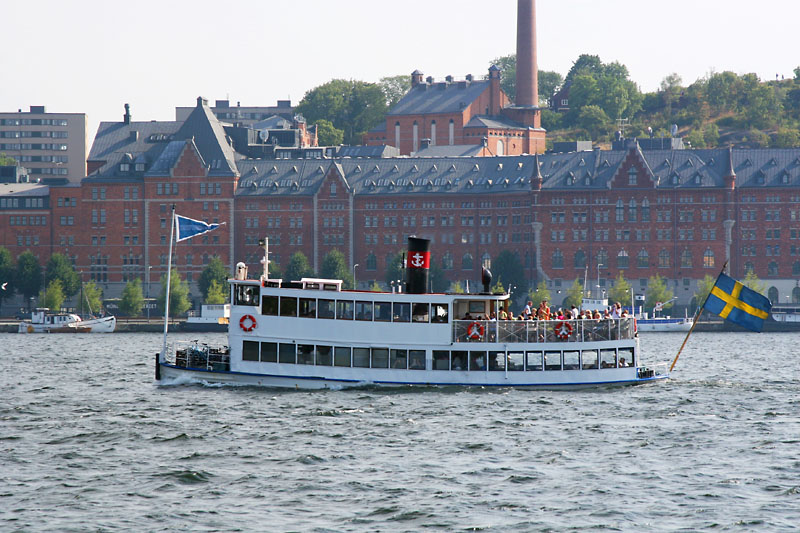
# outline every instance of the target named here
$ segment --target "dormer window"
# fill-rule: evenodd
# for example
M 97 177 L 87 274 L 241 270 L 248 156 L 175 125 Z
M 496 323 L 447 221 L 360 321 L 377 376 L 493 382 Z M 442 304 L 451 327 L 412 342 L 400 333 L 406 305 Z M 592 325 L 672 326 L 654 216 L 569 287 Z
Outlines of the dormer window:
M 121 163 L 120 166 L 120 171 L 123 172 L 129 172 L 130 170 L 130 164 L 128 163 Z
M 330 185 L 330 195 L 331 197 L 335 197 L 337 194 L 337 186 L 336 182 L 332 182 Z
M 145 170 L 145 166 L 144 163 L 136 163 L 135 166 L 135 171 L 138 172 L 142 172 Z

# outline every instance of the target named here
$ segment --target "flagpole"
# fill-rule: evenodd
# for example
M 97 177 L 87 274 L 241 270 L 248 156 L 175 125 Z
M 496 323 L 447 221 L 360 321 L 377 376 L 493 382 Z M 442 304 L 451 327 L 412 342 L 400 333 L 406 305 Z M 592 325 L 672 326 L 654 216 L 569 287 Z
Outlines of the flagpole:
M 680 355 L 697 323 L 707 301 L 711 293 L 711 289 L 706 296 L 705 300 L 696 313 L 691 327 L 669 369 L 671 373 Z M 712 286 L 712 291 L 720 277 L 724 272 L 727 266 L 728 261 L 726 261 Z
M 172 250 L 174 237 L 175 221 L 175 204 L 172 205 L 171 220 L 170 243 L 169 249 L 167 277 L 166 282 L 165 311 L 164 327 L 161 356 L 163 361 L 166 356 L 166 354 L 169 308 L 170 294 L 171 272 Z

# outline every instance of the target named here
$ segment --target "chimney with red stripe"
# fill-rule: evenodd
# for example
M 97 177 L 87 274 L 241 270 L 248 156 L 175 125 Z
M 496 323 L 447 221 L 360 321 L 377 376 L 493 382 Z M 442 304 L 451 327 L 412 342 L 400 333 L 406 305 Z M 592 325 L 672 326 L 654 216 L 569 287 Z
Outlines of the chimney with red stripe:
M 421 238 L 408 237 L 408 252 L 406 262 L 406 292 L 412 294 L 423 294 L 427 293 L 430 263 L 430 240 Z

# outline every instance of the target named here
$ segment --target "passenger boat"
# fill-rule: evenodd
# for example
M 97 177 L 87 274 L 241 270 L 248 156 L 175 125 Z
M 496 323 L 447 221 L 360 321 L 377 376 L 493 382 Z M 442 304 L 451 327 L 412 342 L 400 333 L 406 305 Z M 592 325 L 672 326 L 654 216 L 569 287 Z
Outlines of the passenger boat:
M 18 333 L 109 333 L 114 332 L 117 319 L 113 316 L 98 318 L 82 319 L 79 315 L 72 313 L 58 313 L 52 312 L 47 308 L 37 308 L 31 314 L 31 320 L 19 322 Z
M 227 331 L 229 322 L 230 312 L 230 304 L 202 304 L 200 313 L 196 314 L 191 312 L 187 318 L 183 328 L 187 331 L 200 331 L 204 332 L 221 331 Z
M 693 320 L 687 317 L 682 318 L 664 317 L 656 317 L 652 318 L 637 318 L 638 331 L 643 332 L 688 332 L 691 328 Z
M 305 389 L 337 389 L 361 386 L 431 386 L 514 387 L 560 389 L 639 384 L 667 379 L 666 363 L 648 366 L 641 358 L 633 318 L 593 320 L 537 321 L 495 320 L 486 319 L 510 305 L 510 295 L 490 293 L 491 274 L 484 268 L 481 294 L 428 293 L 429 241 L 410 237 L 405 292 L 373 292 L 342 290 L 342 280 L 308 278 L 287 282 L 262 275 L 260 279 L 247 279 L 247 267 L 240 262 L 230 283 L 232 300 L 227 347 L 201 343 L 167 344 L 156 357 L 156 380 L 174 380 L 187 377 L 206 382 Z M 265 249 L 265 274 L 268 263 L 267 245 Z

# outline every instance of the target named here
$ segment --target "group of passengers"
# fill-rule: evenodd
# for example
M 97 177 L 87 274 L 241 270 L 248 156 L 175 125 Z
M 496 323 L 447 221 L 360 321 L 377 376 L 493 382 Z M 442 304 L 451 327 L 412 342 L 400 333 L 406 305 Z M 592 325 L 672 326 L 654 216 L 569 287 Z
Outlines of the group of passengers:
M 512 311 L 503 309 L 499 310 L 499 315 L 493 312 L 488 316 L 479 315 L 474 317 L 467 313 L 464 320 L 513 320 L 564 320 L 581 319 L 592 320 L 625 318 L 629 316 L 627 310 L 623 309 L 619 302 L 605 309 L 602 313 L 598 310 L 579 310 L 574 305 L 569 309 L 550 307 L 547 300 L 543 300 L 537 309 L 532 302 L 528 301 L 521 314 L 515 316 Z

